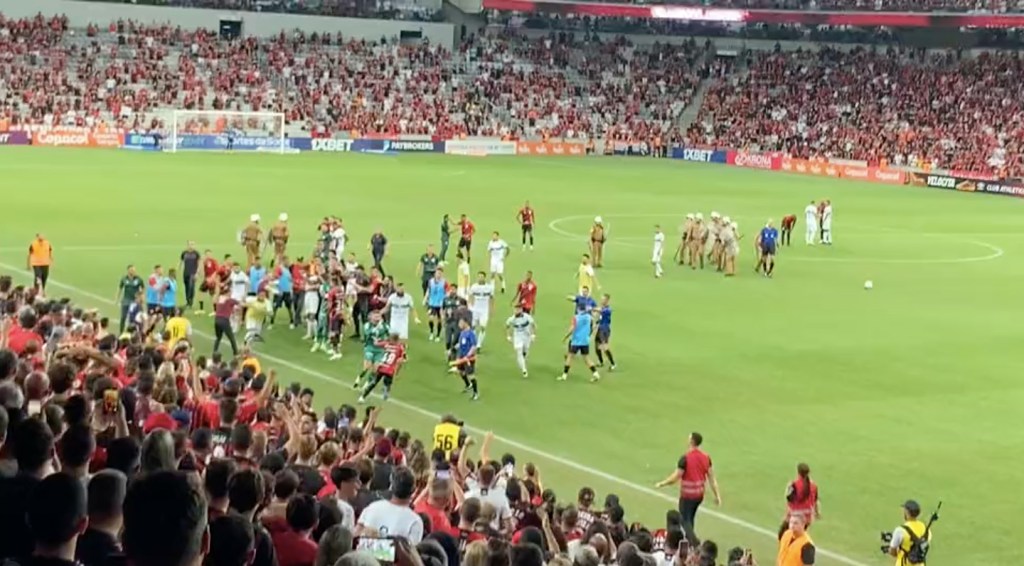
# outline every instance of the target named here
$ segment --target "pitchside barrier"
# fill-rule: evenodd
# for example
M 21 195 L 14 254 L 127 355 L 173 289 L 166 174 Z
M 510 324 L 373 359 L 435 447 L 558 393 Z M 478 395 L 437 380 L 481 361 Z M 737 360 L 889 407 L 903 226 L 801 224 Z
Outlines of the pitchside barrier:
M 227 151 L 254 151 L 296 153 L 305 152 L 398 154 L 405 153 L 438 153 L 467 156 L 505 156 L 582 157 L 589 154 L 584 142 L 560 140 L 526 140 L 512 141 L 493 138 L 474 138 L 446 140 L 428 136 L 378 136 L 353 139 L 238 135 L 230 137 L 222 134 L 179 134 L 173 141 L 158 133 L 136 133 L 103 128 L 34 126 L 29 128 L 0 132 L 0 145 L 21 145 L 120 148 L 141 151 L 161 151 L 172 146 L 179 150 L 198 151 Z M 850 179 L 882 184 L 902 185 L 1024 197 L 1024 178 L 1001 179 L 988 175 L 959 171 L 947 172 L 928 172 L 873 166 L 860 162 L 811 160 L 792 158 L 776 152 L 759 152 L 674 146 L 667 151 L 666 157 L 679 160 L 840 179 Z M 618 143 L 607 149 L 602 143 L 592 154 L 600 155 L 610 148 L 609 154 L 652 158 L 645 144 L 626 145 Z

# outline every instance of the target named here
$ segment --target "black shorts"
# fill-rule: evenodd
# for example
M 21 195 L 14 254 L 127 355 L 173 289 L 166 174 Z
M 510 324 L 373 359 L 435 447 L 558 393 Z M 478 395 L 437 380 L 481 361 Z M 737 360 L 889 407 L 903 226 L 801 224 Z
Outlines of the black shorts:
M 429 285 L 430 278 L 434 276 L 431 272 L 430 277 L 425 277 L 427 276 L 424 273 L 425 278 L 422 279 L 421 284 L 421 288 L 423 293 L 426 294 L 428 289 Z
M 570 345 L 568 349 L 569 354 L 574 355 L 578 354 L 586 356 L 589 355 L 590 348 L 589 345 L 584 345 L 580 346 L 574 345 Z
M 772 245 L 762 245 L 761 250 L 763 255 L 776 255 L 776 247 L 773 243 Z
M 40 280 L 45 280 L 48 278 L 50 266 L 34 266 L 32 268 L 35 279 Z
M 522 224 L 521 226 L 523 234 L 532 233 L 533 229 L 533 225 L 531 224 Z
M 432 307 L 428 307 L 428 315 L 431 317 L 440 318 L 441 316 L 441 307 L 436 307 L 430 306 Z
M 329 322 L 329 333 L 332 335 L 339 335 L 344 325 L 344 319 L 340 317 L 330 317 Z
M 384 386 L 390 388 L 393 382 L 394 376 L 378 371 L 377 374 L 377 380 L 383 382 Z
M 530 306 L 526 306 L 525 304 L 520 304 L 521 308 L 522 308 L 524 313 L 531 314 L 532 316 L 534 309 L 534 307 Z
M 475 361 L 468 361 L 462 363 L 458 366 L 460 375 L 465 376 L 470 376 L 475 374 Z
M 471 243 L 472 243 L 471 239 L 465 238 L 460 238 L 458 245 L 459 250 L 460 249 L 464 249 L 469 250 L 471 247 Z
M 603 328 L 599 327 L 596 333 L 595 338 L 595 343 L 599 345 L 606 345 L 610 341 L 611 329 L 609 328 Z

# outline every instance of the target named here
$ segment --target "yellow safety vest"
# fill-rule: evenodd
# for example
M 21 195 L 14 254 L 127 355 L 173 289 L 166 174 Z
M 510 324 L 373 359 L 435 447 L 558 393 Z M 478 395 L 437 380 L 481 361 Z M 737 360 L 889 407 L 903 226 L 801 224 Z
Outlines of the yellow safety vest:
M 905 566 L 909 563 L 905 562 L 906 554 L 911 548 L 913 543 L 911 537 L 904 530 L 901 544 L 897 552 L 895 566 Z M 912 520 L 904 523 L 901 528 L 906 527 L 914 533 L 919 539 L 925 537 L 927 526 L 922 521 L 916 520 Z
M 804 566 L 802 559 L 802 549 L 808 544 L 814 544 L 806 531 L 797 538 L 791 530 L 787 530 L 780 540 L 776 566 Z

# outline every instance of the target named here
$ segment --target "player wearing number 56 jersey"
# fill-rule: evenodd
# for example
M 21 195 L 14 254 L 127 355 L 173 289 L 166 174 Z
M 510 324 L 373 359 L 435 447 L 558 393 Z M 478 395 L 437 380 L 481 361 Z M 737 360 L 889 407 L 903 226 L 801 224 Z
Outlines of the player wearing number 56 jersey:
M 359 403 L 364 403 L 366 398 L 381 381 L 385 384 L 382 396 L 385 401 L 388 399 L 394 379 L 405 360 L 406 350 L 397 333 L 392 333 L 384 344 L 384 353 L 377 367 L 374 379 L 363 391 L 358 400 Z

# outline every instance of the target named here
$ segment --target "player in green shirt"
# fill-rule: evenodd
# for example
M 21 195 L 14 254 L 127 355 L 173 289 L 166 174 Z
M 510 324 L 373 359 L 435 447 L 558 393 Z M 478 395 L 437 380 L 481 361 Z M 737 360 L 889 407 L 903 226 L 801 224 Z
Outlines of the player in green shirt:
M 441 248 L 440 253 L 440 258 L 442 266 L 445 262 L 446 254 L 449 248 L 450 234 L 450 228 L 451 222 L 448 214 L 444 214 L 440 227 L 441 232 L 440 237 Z
M 119 333 L 123 333 L 125 328 L 127 316 L 131 305 L 135 302 L 138 295 L 143 289 L 145 285 L 143 279 L 139 277 L 133 265 L 128 265 L 126 275 L 122 277 L 118 285 L 117 295 L 115 301 L 119 298 L 120 312 L 120 322 Z
M 368 322 L 364 324 L 362 332 L 364 351 L 363 370 L 357 377 L 353 385 L 353 389 L 359 389 L 364 379 L 372 374 L 382 358 L 384 351 L 383 344 L 388 338 L 390 334 L 390 329 L 387 323 L 383 321 L 380 311 L 376 310 L 370 313 Z

